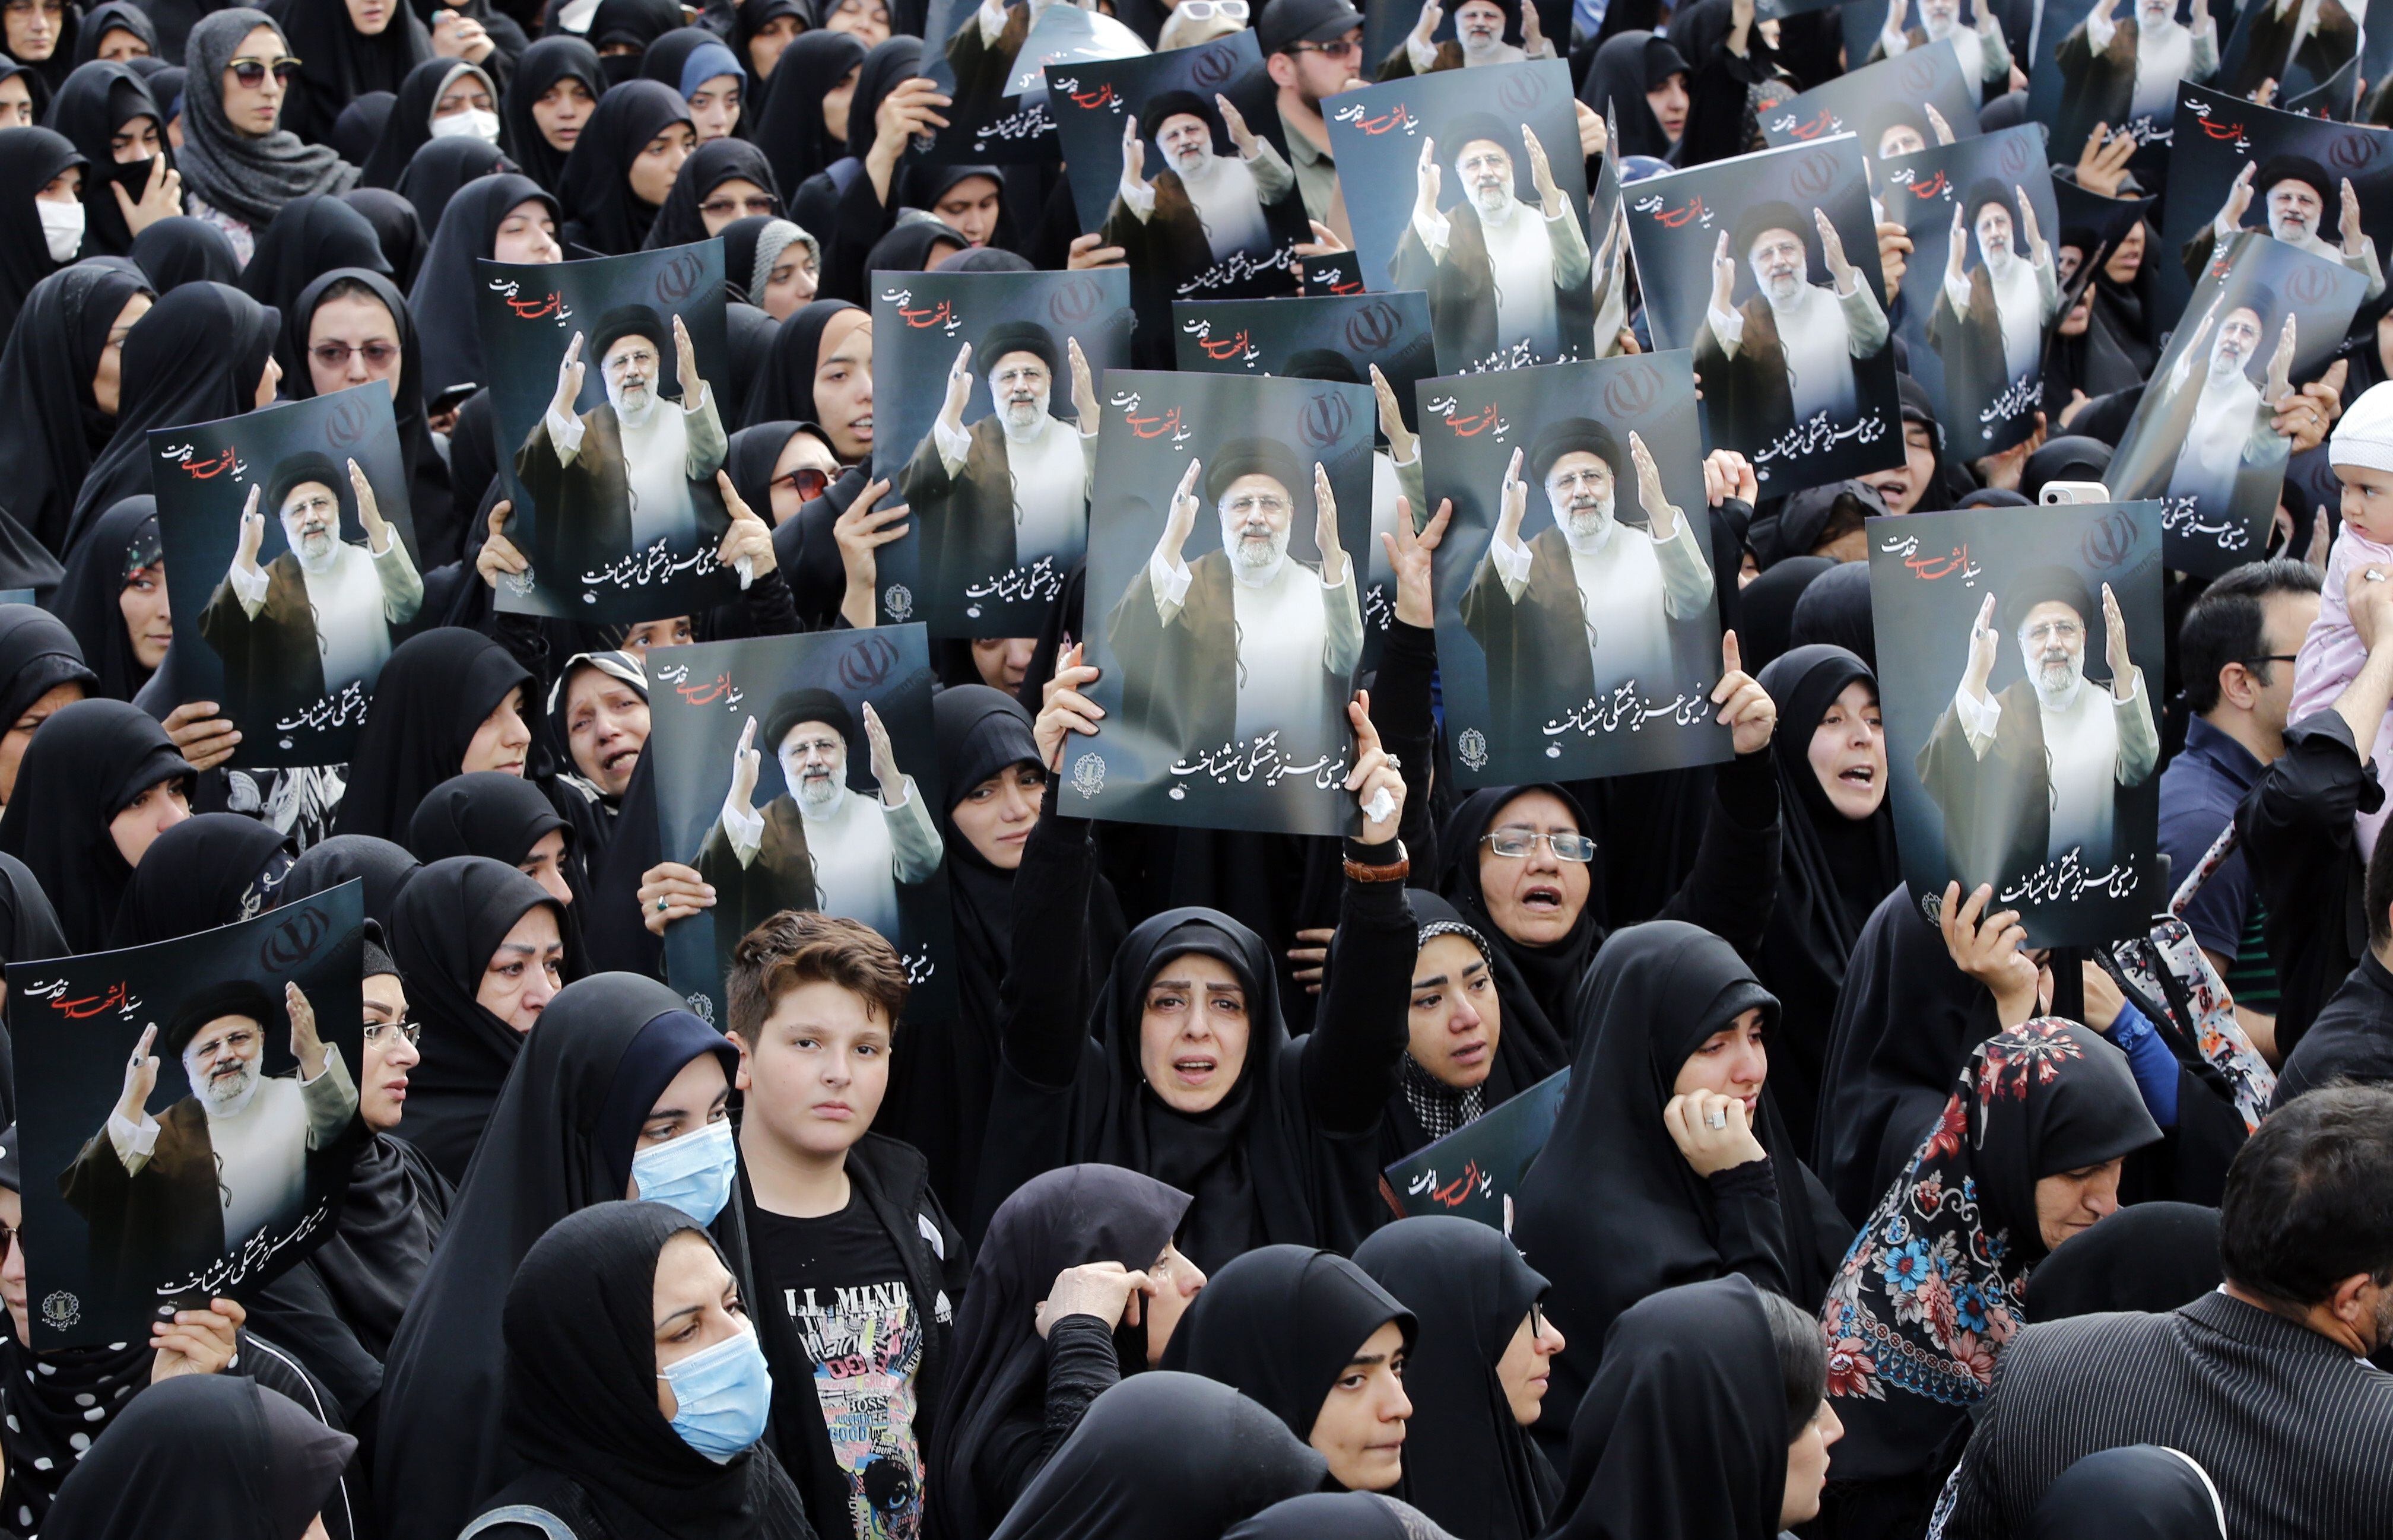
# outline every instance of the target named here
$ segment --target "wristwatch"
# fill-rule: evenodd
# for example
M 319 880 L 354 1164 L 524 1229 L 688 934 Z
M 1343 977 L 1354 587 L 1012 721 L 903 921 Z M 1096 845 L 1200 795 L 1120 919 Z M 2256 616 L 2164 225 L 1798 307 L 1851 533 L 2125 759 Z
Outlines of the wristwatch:
M 1394 842 L 1396 858 L 1393 862 L 1382 865 L 1366 864 L 1355 859 L 1350 855 L 1343 859 L 1344 873 L 1349 880 L 1360 882 L 1401 882 L 1409 876 L 1409 860 L 1402 841 Z

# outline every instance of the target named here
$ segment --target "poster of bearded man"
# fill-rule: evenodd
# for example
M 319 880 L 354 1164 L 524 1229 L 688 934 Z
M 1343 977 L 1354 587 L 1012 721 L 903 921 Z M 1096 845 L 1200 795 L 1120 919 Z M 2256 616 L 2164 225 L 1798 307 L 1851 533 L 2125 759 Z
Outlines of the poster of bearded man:
M 223 928 L 146 946 L 53 960 L 20 959 L 7 969 L 20 1120 L 18 1146 L 6 1153 L 22 1175 L 24 1259 L 35 1349 L 143 1340 L 162 1310 L 203 1309 L 213 1297 L 245 1300 L 333 1234 L 363 1130 L 360 1088 L 369 1076 L 361 1028 L 362 885 L 354 881 Z
M 2047 153 L 2053 164 L 2073 164 L 2094 128 L 2129 135 L 2138 147 L 2130 165 L 2150 186 L 2169 156 L 2179 84 L 2210 85 L 2218 77 L 2222 34 L 2209 0 L 2049 0 L 2035 33 L 2033 63 L 2029 67 L 2029 116 L 2053 129 Z
M 1952 41 L 1947 39 L 1861 67 L 1758 111 L 1757 123 L 1768 146 L 1811 142 L 1850 131 L 1860 136 L 1868 156 L 1880 161 L 1976 137 L 1981 131 L 1974 84 L 1965 79 Z
M 2088 945 L 2143 932 L 2165 894 L 2156 861 L 2160 691 L 2164 645 L 2158 509 L 2148 502 L 1969 510 L 1871 520 L 1867 528 L 1872 598 L 1893 814 L 1904 876 L 1929 923 L 1942 914 L 1951 882 L 1965 901 L 1982 883 L 1994 890 L 1981 913 L 2016 911 L 2033 946 Z
M 2106 481 L 2114 497 L 2160 500 L 2167 561 L 2176 569 L 2214 577 L 2265 553 L 2292 449 L 2292 437 L 2319 409 L 2294 387 L 2325 369 L 2360 302 L 2365 279 L 2345 263 L 2324 261 L 2268 234 L 2241 230 L 2222 246 L 2161 358 L 2110 463 Z

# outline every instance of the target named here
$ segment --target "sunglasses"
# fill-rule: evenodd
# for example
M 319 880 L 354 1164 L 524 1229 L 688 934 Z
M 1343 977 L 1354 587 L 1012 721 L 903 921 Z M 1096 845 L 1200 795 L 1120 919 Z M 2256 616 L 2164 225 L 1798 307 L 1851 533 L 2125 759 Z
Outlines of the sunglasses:
M 828 486 L 830 478 L 823 471 L 811 468 L 802 468 L 773 478 L 769 487 L 778 488 L 786 485 L 793 489 L 802 500 L 810 501 L 821 495 Z
M 286 85 L 295 77 L 301 68 L 302 60 L 288 57 L 270 62 L 254 59 L 239 59 L 232 61 L 229 68 L 238 85 L 244 89 L 256 89 L 262 85 L 269 69 L 278 83 Z
M 1291 45 L 1282 51 L 1292 53 L 1316 53 L 1334 58 L 1359 56 L 1364 46 L 1359 39 L 1343 39 L 1327 43 L 1302 43 Z
M 1244 22 L 1249 17 L 1249 9 L 1247 0 L 1183 0 L 1174 9 L 1193 20 L 1202 21 L 1219 18 Z

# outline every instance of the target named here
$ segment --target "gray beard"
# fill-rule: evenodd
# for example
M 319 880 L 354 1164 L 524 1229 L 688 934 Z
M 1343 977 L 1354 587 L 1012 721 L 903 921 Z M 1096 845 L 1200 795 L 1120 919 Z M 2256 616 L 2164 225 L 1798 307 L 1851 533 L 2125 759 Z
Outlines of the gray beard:
M 2214 351 L 2208 372 L 2212 379 L 2222 383 L 2245 377 L 2245 359 Z
M 1288 542 L 1288 535 L 1284 532 L 1271 536 L 1265 543 L 1258 544 L 1242 537 L 1231 539 L 1228 551 L 1235 568 L 1240 569 L 1239 574 L 1251 581 L 1262 581 L 1275 574 L 1286 555 Z
M 1593 506 L 1582 509 L 1561 506 L 1554 509 L 1557 521 L 1563 526 L 1567 541 L 1576 546 L 1591 544 L 1602 539 L 1614 526 L 1615 506 L 1613 499 L 1607 498 Z
M 198 1096 L 208 1117 L 213 1120 L 237 1117 L 249 1106 L 263 1081 L 256 1064 L 246 1066 L 238 1079 L 228 1082 L 202 1082 Z
M 613 388 L 609 386 L 608 398 L 621 426 L 637 428 L 644 425 L 656 413 L 661 399 L 651 387 L 642 390 L 643 403 L 637 406 L 628 406 Z
M 803 811 L 821 815 L 835 805 L 841 787 L 838 777 L 826 776 L 816 779 L 808 779 L 802 775 L 791 781 L 795 789 L 794 797 Z
M 1203 179 L 1210 172 L 1214 154 L 1210 146 L 1197 150 L 1184 159 L 1177 156 L 1171 157 L 1171 167 L 1180 175 L 1183 181 Z
M 1490 188 L 1474 189 L 1471 195 L 1474 206 L 1485 219 L 1499 219 L 1505 216 L 1515 201 L 1514 189 L 1501 183 Z
M 1785 311 L 1800 301 L 1805 286 L 1803 275 L 1798 274 L 1788 287 L 1783 297 L 1774 284 L 1769 281 L 1762 281 L 1759 286 L 1766 301 L 1774 311 Z
M 1982 248 L 1981 253 L 1990 279 L 1998 280 L 2007 277 L 2017 257 L 2009 243 L 2006 241 L 1991 247 Z
M 303 542 L 294 542 L 291 546 L 292 554 L 304 573 L 318 576 L 329 574 L 334 567 L 339 552 L 339 543 L 327 534 L 319 554 L 311 555 Z
M 2073 707 L 2085 684 L 2081 660 L 2049 667 L 2039 664 L 2032 676 L 2033 686 L 2042 708 L 2046 711 L 2062 712 Z M 2048 676 L 2057 672 L 2065 672 L 2065 685 L 2056 683 Z
M 1024 444 L 1034 438 L 1042 431 L 1047 415 L 1044 401 L 1031 401 L 1017 407 L 1009 405 L 1001 408 L 998 413 L 1001 431 L 1010 441 Z
M 1475 42 L 1468 36 L 1458 34 L 1457 40 L 1461 50 L 1467 57 L 1484 57 L 1499 49 L 1504 45 L 1500 31 L 1482 42 Z

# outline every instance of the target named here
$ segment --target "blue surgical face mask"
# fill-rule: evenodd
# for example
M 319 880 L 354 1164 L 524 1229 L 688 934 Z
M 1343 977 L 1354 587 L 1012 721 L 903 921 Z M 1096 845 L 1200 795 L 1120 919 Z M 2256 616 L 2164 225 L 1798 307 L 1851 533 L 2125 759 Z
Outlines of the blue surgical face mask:
M 670 1204 L 701 1225 L 711 1224 L 726 1204 L 736 1174 L 736 1149 L 728 1118 L 709 1124 L 701 1130 L 635 1152 L 630 1171 L 641 1200 Z
M 739 1334 L 664 1368 L 659 1375 L 672 1389 L 678 1406 L 670 1425 L 689 1447 L 720 1465 L 755 1444 L 766 1429 L 772 1394 L 772 1380 L 753 1327 L 744 1324 Z

